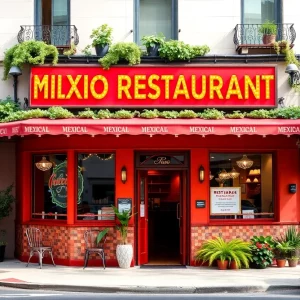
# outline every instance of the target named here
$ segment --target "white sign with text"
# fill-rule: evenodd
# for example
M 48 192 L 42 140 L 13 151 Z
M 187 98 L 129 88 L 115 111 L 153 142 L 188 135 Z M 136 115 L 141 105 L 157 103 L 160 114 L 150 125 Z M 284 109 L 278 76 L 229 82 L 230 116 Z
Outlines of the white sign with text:
M 212 187 L 214 188 L 210 188 L 210 206 L 211 214 L 237 214 L 241 213 L 241 188 L 239 187 Z

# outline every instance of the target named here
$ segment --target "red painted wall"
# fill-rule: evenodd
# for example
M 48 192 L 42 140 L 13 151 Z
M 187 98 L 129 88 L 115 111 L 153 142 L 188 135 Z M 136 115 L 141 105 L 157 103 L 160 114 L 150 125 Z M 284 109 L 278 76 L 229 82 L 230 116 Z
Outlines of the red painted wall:
M 142 150 L 151 150 L 155 151 L 159 149 L 167 150 L 190 151 L 190 183 L 188 187 L 190 206 L 190 226 L 194 228 L 206 226 L 233 226 L 242 225 L 247 226 L 260 224 L 266 226 L 284 224 L 296 224 L 300 222 L 299 203 L 300 188 L 299 175 L 299 151 L 296 145 L 297 138 L 293 136 L 289 138 L 282 136 L 269 136 L 265 138 L 258 136 L 217 136 L 208 136 L 204 138 L 197 136 L 155 136 L 151 138 L 147 136 L 122 136 L 118 137 L 106 135 L 92 138 L 87 136 L 55 137 L 27 137 L 20 140 L 17 155 L 21 162 L 20 173 L 18 177 L 20 208 L 20 224 L 34 224 L 53 225 L 53 221 L 43 220 L 30 221 L 32 168 L 31 153 L 45 154 L 58 151 L 67 153 L 69 166 L 76 164 L 74 157 L 77 151 L 101 152 L 103 150 L 116 151 L 116 198 L 129 197 L 133 199 L 133 206 L 136 206 L 134 179 L 135 179 L 134 160 L 135 151 Z M 209 216 L 209 152 L 232 152 L 237 151 L 242 152 L 246 151 L 274 153 L 274 167 L 273 172 L 275 181 L 273 186 L 275 191 L 275 208 L 276 220 L 262 220 L 258 219 L 237 221 L 210 221 Z M 68 202 L 70 214 L 68 215 L 67 226 L 100 226 L 98 221 L 81 223 L 75 220 L 74 189 L 68 189 Z M 295 194 L 288 194 L 288 187 L 289 183 L 296 183 L 299 191 Z M 205 170 L 205 179 L 204 183 L 199 183 L 199 168 L 201 164 Z M 195 200 L 206 200 L 206 207 L 202 209 L 195 209 Z M 127 170 L 127 181 L 124 185 L 121 181 L 121 169 L 124 165 Z M 73 171 L 68 169 L 68 177 L 76 179 Z M 135 244 L 134 230 L 131 230 L 130 240 Z M 135 226 L 133 217 L 131 221 L 131 226 Z M 191 231 L 191 241 L 194 238 Z M 108 226 L 115 226 L 112 222 Z M 60 225 L 58 220 L 55 224 Z

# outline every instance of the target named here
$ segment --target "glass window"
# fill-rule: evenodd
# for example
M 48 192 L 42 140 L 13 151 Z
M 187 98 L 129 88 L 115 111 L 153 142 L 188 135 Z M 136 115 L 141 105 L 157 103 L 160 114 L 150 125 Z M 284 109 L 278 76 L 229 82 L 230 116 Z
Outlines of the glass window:
M 243 23 L 246 24 L 260 24 L 265 22 L 266 20 L 273 21 L 276 23 L 280 23 L 279 16 L 279 9 L 280 1 L 276 0 L 244 0 L 243 3 Z
M 156 34 L 163 33 L 167 40 L 172 39 L 177 39 L 178 26 L 177 25 L 177 0 L 135 0 L 135 9 L 136 13 L 135 22 L 136 41 L 139 45 L 141 42 L 141 38 L 146 35 L 151 35 Z
M 49 44 L 59 46 L 70 45 L 70 0 L 36 0 L 35 5 L 35 25 L 39 25 L 35 27 L 35 36 L 36 40 L 41 40 Z
M 210 170 L 211 174 L 210 179 L 210 201 L 210 214 L 211 219 L 241 219 L 274 218 L 273 209 L 274 194 L 273 191 L 273 156 L 269 153 L 262 154 L 252 153 L 210 153 Z
M 66 154 L 50 154 L 46 155 L 33 155 L 33 186 L 32 209 L 32 218 L 39 219 L 52 219 L 50 220 L 66 219 L 67 209 L 67 158 Z
M 114 205 L 115 199 L 115 155 L 112 153 L 93 153 L 89 154 L 85 153 L 80 153 L 78 156 L 78 190 L 77 213 L 77 220 L 114 220 L 114 214 L 111 206 Z M 81 189 L 83 193 L 79 193 Z

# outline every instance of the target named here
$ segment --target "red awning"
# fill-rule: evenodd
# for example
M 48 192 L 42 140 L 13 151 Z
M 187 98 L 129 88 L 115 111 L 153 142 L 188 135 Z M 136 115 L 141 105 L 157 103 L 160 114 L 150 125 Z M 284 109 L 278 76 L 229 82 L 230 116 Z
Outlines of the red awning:
M 288 135 L 300 134 L 300 120 L 272 119 L 234 119 L 214 120 L 192 119 L 144 119 L 140 118 L 126 119 L 104 119 L 98 120 L 73 118 L 75 119 L 58 119 L 54 120 L 46 119 L 32 119 L 0 124 L 0 136 L 5 137 L 15 136 L 38 135 L 89 135 L 93 136 L 100 135 L 154 135 L 158 134 L 163 135 L 198 135 L 202 136 L 209 135 L 259 135 L 263 136 L 268 135 Z

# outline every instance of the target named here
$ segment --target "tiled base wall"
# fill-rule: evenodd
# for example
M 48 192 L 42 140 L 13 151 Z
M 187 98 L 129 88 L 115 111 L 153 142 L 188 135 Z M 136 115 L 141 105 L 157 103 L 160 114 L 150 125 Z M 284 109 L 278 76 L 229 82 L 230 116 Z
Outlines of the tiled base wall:
M 39 226 L 35 225 L 34 227 L 39 228 L 43 235 L 43 239 L 46 244 L 51 244 L 53 248 L 53 252 L 54 258 L 57 264 L 76 265 L 81 265 L 84 259 L 85 246 L 84 237 L 84 232 L 91 227 L 75 227 L 53 226 Z M 107 237 L 105 245 L 105 251 L 107 264 L 116 264 L 116 247 L 121 241 L 120 235 L 115 228 L 110 228 Z M 18 226 L 16 234 L 16 256 L 23 260 L 27 260 L 29 256 L 29 248 L 25 231 L 28 226 Z M 128 228 L 128 243 L 130 243 L 134 246 L 134 236 L 133 232 L 134 228 Z M 93 257 L 91 256 L 89 263 L 93 264 Z M 98 228 L 93 227 L 93 229 L 105 229 L 100 227 Z M 99 261 L 99 257 L 98 255 L 97 261 Z
M 195 253 L 201 246 L 204 241 L 218 236 L 223 237 L 227 241 L 234 238 L 240 238 L 245 241 L 249 241 L 254 235 L 258 236 L 262 235 L 265 236 L 269 235 L 273 237 L 279 237 L 285 233 L 287 229 L 291 225 L 247 225 L 243 226 L 207 226 L 191 227 L 191 255 L 190 260 L 192 265 L 196 264 L 194 260 Z M 298 230 L 300 230 L 300 226 L 298 224 Z

